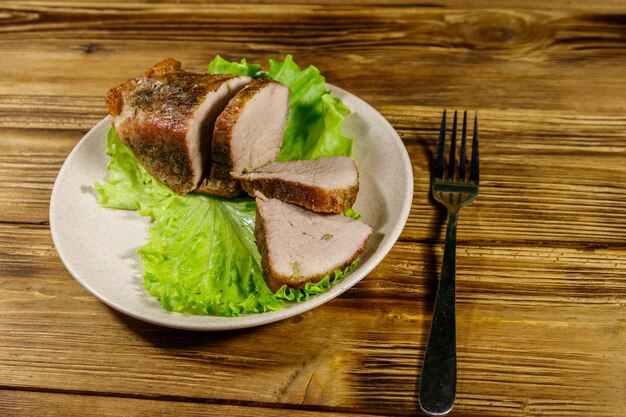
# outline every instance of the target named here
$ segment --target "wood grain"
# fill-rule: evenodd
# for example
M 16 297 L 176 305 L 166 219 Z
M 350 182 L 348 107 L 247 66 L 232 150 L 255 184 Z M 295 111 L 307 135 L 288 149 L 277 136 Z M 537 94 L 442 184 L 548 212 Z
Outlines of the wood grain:
M 240 5 L 220 5 L 110 4 L 93 3 L 89 5 L 4 2 L 1 51 L 5 60 L 17 64 L 0 67 L 0 94 L 16 94 L 67 96 L 84 95 L 102 97 L 106 90 L 168 56 L 182 60 L 189 69 L 204 70 L 209 60 L 218 53 L 231 58 L 247 57 L 251 62 L 292 53 L 302 65 L 316 64 L 331 82 L 343 86 L 376 105 L 383 103 L 404 103 L 471 108 L 493 107 L 539 109 L 565 109 L 595 112 L 623 110 L 626 88 L 616 83 L 626 62 L 626 34 L 623 16 L 617 13 L 607 13 L 497 9 L 475 10 L 407 7 L 336 8 L 300 5 L 289 6 L 257 5 L 242 14 Z
M 248 405 L 281 404 L 291 407 L 324 406 L 348 411 L 408 414 L 416 412 L 415 387 L 432 307 L 434 277 L 441 254 L 439 245 L 400 243 L 372 274 L 344 296 L 308 313 L 273 325 L 250 330 L 219 333 L 195 333 L 163 329 L 130 319 L 107 308 L 71 279 L 56 256 L 47 227 L 0 225 L 0 310 L 0 371 L 4 387 L 171 399 L 198 402 L 224 400 Z M 622 403 L 626 363 L 621 352 L 625 343 L 626 263 L 621 250 L 606 248 L 589 252 L 573 249 L 467 246 L 459 250 L 458 297 L 459 386 L 458 415 L 526 415 L 529 411 L 562 417 L 581 410 L 607 416 Z M 590 397 L 603 401 L 600 408 Z
M 622 1 L 542 0 L 488 2 L 484 0 L 353 0 L 338 6 L 327 0 L 290 0 L 280 5 L 272 1 L 209 4 L 199 0 L 163 1 L 6 1 L 0 5 L 0 194 L 0 416 L 53 415 L 319 415 L 416 415 L 418 375 L 430 322 L 442 247 L 443 213 L 429 196 L 430 165 L 442 108 L 479 110 L 481 138 L 481 192 L 478 201 L 460 217 L 457 289 L 459 384 L 454 416 L 619 416 L 626 408 L 626 100 L 626 9 Z M 316 64 L 330 82 L 359 95 L 378 109 L 397 129 L 411 158 L 415 175 L 414 202 L 406 229 L 388 257 L 356 287 L 318 309 L 272 325 L 232 332 L 196 333 L 161 328 L 136 321 L 106 307 L 71 278 L 58 257 L 50 237 L 48 210 L 50 193 L 60 166 L 80 138 L 106 114 L 102 98 L 109 87 L 124 81 L 169 55 L 182 61 L 187 70 L 203 71 L 214 54 L 260 62 L 292 53 L 301 65 Z
M 554 0 L 549 2 L 540 0 L 530 0 L 523 2 L 516 0 L 500 0 L 497 4 L 498 8 L 509 9 L 571 10 L 576 11 L 585 10 L 596 11 L 623 11 L 623 5 L 620 0 L 596 0 L 592 3 L 585 0 Z M 342 3 L 341 7 L 385 6 L 415 8 L 443 8 L 447 7 L 486 8 L 493 8 L 493 3 L 488 0 L 473 0 L 469 2 L 465 0 L 438 0 L 434 1 L 396 0 L 351 0 Z M 82 6 L 86 4 L 99 7 L 136 8 L 142 3 L 165 5 L 172 3 L 166 0 L 152 0 L 148 2 L 137 1 L 130 3 L 124 3 L 117 0 L 57 0 L 53 1 L 46 1 L 46 5 L 73 7 Z M 236 4 L 244 7 L 250 4 L 293 5 L 303 5 L 335 6 L 336 2 L 329 0 L 286 0 L 280 3 L 273 0 L 237 0 L 228 4 Z M 194 7 L 211 3 L 204 0 L 176 0 L 176 4 Z M 23 0 L 12 0 L 11 4 L 34 5 L 42 5 L 43 1 Z
M 59 417 L 59 411 L 63 410 L 63 416 L 135 417 L 146 416 L 169 416 L 176 415 L 193 417 L 195 416 L 222 415 L 230 417 L 247 417 L 251 416 L 266 417 L 279 417 L 287 414 L 294 417 L 312 417 L 319 416 L 320 412 L 305 411 L 294 409 L 285 410 L 276 408 L 222 405 L 176 401 L 129 398 L 105 396 L 42 392 L 33 392 L 14 390 L 0 390 L 0 410 L 4 411 L 6 417 L 29 417 L 33 416 L 44 417 Z M 324 412 L 324 416 L 335 417 L 347 417 L 353 415 L 345 413 Z M 364 417 L 376 417 L 372 414 L 363 414 Z

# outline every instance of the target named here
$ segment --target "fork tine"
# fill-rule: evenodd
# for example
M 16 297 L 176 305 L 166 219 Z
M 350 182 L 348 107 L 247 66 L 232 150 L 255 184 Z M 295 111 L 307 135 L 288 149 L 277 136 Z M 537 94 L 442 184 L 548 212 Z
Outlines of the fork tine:
M 443 177 L 444 167 L 444 158 L 445 142 L 446 120 L 446 116 L 447 110 L 444 110 L 441 124 L 439 137 L 438 141 L 436 159 L 436 163 L 434 171 L 434 178 L 440 179 Z
M 478 116 L 476 111 L 475 116 L 474 127 L 472 147 L 472 153 L 470 171 L 470 181 L 479 182 L 479 147 L 478 124 Z
M 460 152 L 459 181 L 465 181 L 466 175 L 466 148 L 467 126 L 467 111 L 464 111 L 462 131 L 462 139 Z
M 454 114 L 453 124 L 451 136 L 451 141 L 449 158 L 448 163 L 448 180 L 454 180 L 455 164 L 456 145 L 457 123 L 457 111 L 455 111 Z

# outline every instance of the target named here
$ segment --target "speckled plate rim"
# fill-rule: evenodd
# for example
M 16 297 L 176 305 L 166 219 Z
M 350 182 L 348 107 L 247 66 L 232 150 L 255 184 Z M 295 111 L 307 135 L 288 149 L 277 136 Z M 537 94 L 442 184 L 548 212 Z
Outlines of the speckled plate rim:
M 110 122 L 107 116 L 85 135 L 68 156 L 57 176 L 52 192 L 50 204 L 50 226 L 53 241 L 62 262 L 73 277 L 87 290 L 110 307 L 133 318 L 161 326 L 188 330 L 215 331 L 246 328 L 272 323 L 306 312 L 335 298 L 356 284 L 376 267 L 390 251 L 400 235 L 408 218 L 413 198 L 413 172 L 409 156 L 400 137 L 388 121 L 366 102 L 344 90 L 334 86 L 329 86 L 335 96 L 341 98 L 353 112 L 347 117 L 343 133 L 355 138 L 354 157 L 361 174 L 361 190 L 354 208 L 363 215 L 363 219 L 374 226 L 374 235 L 363 257 L 362 262 L 354 272 L 324 293 L 313 297 L 303 303 L 291 304 L 280 310 L 231 318 L 215 316 L 201 316 L 165 311 L 147 291 L 127 290 L 124 286 L 137 286 L 137 276 L 134 283 L 124 281 L 113 290 L 102 287 L 104 276 L 103 268 L 110 267 L 109 261 L 120 262 L 118 278 L 123 280 L 129 272 L 133 275 L 133 266 L 122 266 L 123 260 L 94 258 L 95 266 L 85 265 L 87 253 L 93 253 L 111 243 L 98 234 L 98 221 L 106 209 L 109 216 L 112 210 L 98 207 L 92 188 L 94 182 L 107 179 L 103 174 L 108 158 L 104 151 L 107 130 Z M 147 237 L 148 221 L 135 213 L 116 209 L 112 223 L 120 222 L 117 226 L 137 230 L 144 229 Z M 368 180 L 374 183 L 379 176 L 392 179 L 390 183 L 378 183 L 369 199 L 360 195 L 368 189 Z M 390 198 L 394 199 L 391 213 L 373 211 L 371 222 L 368 216 L 374 204 L 389 210 Z M 378 156 L 373 153 L 381 154 L 376 163 L 376 175 L 366 167 Z M 376 224 L 381 222 L 385 231 L 377 236 Z M 364 132 L 368 138 L 373 130 L 374 139 L 364 140 L 358 136 Z M 103 150 L 97 155 L 90 151 L 94 146 Z M 139 257 L 133 253 L 130 257 L 137 258 L 132 262 L 139 263 Z M 76 207 L 84 208 L 77 216 Z M 93 166 L 99 171 L 88 171 Z M 135 270 L 134 274 L 142 274 Z

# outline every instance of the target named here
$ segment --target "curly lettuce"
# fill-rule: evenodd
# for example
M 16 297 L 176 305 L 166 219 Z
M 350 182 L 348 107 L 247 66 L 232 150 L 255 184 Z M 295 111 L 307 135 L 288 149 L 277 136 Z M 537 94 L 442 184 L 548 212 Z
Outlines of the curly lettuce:
M 179 195 L 149 175 L 111 127 L 107 140 L 108 167 L 109 175 L 105 183 L 94 185 L 99 197 L 98 202 L 103 207 L 132 210 L 152 219 L 148 242 L 138 250 L 144 269 L 144 287 L 166 310 L 195 314 L 235 316 L 276 310 L 291 302 L 300 302 L 325 291 L 356 268 L 358 259 L 342 271 L 335 271 L 316 283 L 308 283 L 303 289 L 295 290 L 285 286 L 274 293 L 265 285 L 260 264 L 260 256 L 254 241 L 255 203 L 251 198 L 226 199 L 198 194 Z M 340 133 L 348 109 L 340 100 L 333 98 L 325 85 L 324 79 L 314 66 L 301 70 L 288 55 L 283 62 L 271 60 L 269 73 L 261 73 L 261 65 L 227 61 L 218 56 L 209 65 L 210 73 L 232 73 L 256 77 L 269 76 L 290 87 L 290 112 L 280 156 L 280 160 L 309 159 L 326 156 L 351 154 L 352 140 Z M 345 214 L 353 217 L 356 213 L 350 211 Z

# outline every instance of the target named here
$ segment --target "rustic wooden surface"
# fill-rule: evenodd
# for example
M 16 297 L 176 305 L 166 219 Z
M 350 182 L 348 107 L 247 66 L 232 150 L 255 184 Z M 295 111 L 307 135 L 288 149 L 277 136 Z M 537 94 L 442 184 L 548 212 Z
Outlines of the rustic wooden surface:
M 458 265 L 458 394 L 453 416 L 626 416 L 626 6 L 621 0 L 569 1 L 355 0 L 333 7 L 334 1 L 291 1 L 279 6 L 272 0 L 209 5 L 200 1 L 158 2 L 3 1 L 0 5 L 0 347 L 0 416 L 112 415 L 198 415 L 257 416 L 370 415 L 416 415 L 418 376 L 428 331 L 442 246 L 443 214 L 428 195 L 430 164 L 442 108 L 479 109 L 481 117 L 481 196 L 460 218 Z M 56 254 L 49 232 L 48 205 L 53 182 L 63 161 L 84 133 L 106 114 L 102 99 L 106 90 L 167 56 L 181 60 L 188 69 L 201 71 L 215 54 L 258 62 L 292 53 L 301 65 L 316 64 L 329 81 L 362 97 L 389 119 L 404 140 L 415 170 L 415 192 L 412 213 L 399 242 L 380 266 L 345 295 L 301 316 L 259 328 L 223 333 L 196 333 L 160 328 L 131 319 L 106 307 L 71 278 Z

